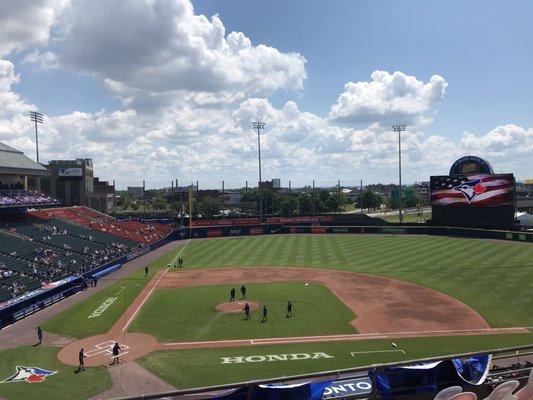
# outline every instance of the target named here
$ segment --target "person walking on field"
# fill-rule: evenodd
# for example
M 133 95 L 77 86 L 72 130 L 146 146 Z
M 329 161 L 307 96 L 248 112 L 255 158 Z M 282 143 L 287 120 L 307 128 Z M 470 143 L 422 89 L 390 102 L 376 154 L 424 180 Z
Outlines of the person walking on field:
M 267 315 L 268 311 L 266 305 L 263 305 L 262 316 L 263 314 L 261 322 L 263 323 L 267 321 Z
M 37 329 L 37 333 L 39 345 L 43 344 L 42 343 L 43 334 L 42 330 L 40 326 L 38 326 Z
M 246 300 L 247 299 L 246 294 L 247 290 L 244 284 L 243 284 L 240 289 L 241 293 L 241 298 L 242 300 Z
M 235 288 L 232 288 L 230 292 L 230 302 L 236 301 L 235 300 L 235 296 L 236 292 Z
M 112 351 L 112 353 L 114 358 L 112 363 L 110 365 L 119 364 L 119 355 L 121 351 L 121 349 L 117 341 L 114 345 Z
M 148 276 L 148 272 L 149 272 L 148 266 L 145 266 L 145 272 L 144 276 L 147 277 Z
M 245 320 L 251 319 L 250 318 L 250 308 L 248 303 L 246 303 L 243 310 L 245 314 Z
M 84 358 L 86 357 L 84 353 L 84 349 L 82 347 L 81 349 L 78 356 L 79 356 L 79 361 L 78 372 L 83 371 L 85 371 L 84 362 Z
M 287 311 L 286 318 L 288 318 L 292 316 L 292 314 L 293 306 L 291 301 L 288 301 L 287 306 Z

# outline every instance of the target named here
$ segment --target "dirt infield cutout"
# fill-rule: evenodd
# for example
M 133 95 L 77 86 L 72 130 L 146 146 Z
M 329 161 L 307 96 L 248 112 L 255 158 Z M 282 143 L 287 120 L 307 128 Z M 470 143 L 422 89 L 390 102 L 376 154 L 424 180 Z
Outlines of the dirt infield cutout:
M 109 364 L 111 360 L 107 344 L 117 341 L 125 350 L 119 358 L 123 361 L 135 360 L 157 350 L 175 350 L 179 349 L 250 346 L 276 344 L 305 343 L 392 338 L 515 333 L 528 333 L 524 328 L 508 328 L 492 329 L 476 311 L 454 298 L 423 286 L 383 277 L 345 271 L 302 268 L 256 267 L 252 268 L 216 268 L 170 272 L 166 270 L 159 271 L 117 321 L 108 333 L 75 341 L 62 348 L 58 355 L 59 360 L 68 365 L 78 365 L 78 352 L 82 347 L 87 355 L 86 364 L 91 366 Z M 358 316 L 352 323 L 359 334 L 318 336 L 228 340 L 170 343 L 159 343 L 152 335 L 126 332 L 129 326 L 155 288 L 183 288 L 192 286 L 251 283 L 285 282 L 289 281 L 324 284 L 349 308 Z M 220 303 L 215 310 L 225 312 L 240 312 L 244 306 L 244 301 Z M 258 307 L 257 303 L 249 302 L 251 307 Z
M 221 303 L 216 306 L 215 309 L 217 312 L 226 313 L 242 313 L 246 303 L 250 306 L 250 311 L 257 310 L 260 305 L 255 302 L 243 300 L 236 300 L 234 301 Z

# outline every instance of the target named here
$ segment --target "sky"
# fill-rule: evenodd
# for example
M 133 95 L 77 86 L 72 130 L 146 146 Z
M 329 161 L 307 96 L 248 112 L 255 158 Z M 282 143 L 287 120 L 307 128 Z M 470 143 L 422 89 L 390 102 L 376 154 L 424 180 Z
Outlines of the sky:
M 99 178 L 116 181 L 117 187 L 138 186 L 145 180 L 148 187 L 168 186 L 175 178 L 184 184 L 198 180 L 201 188 L 237 187 L 257 184 L 257 134 L 252 131 L 252 121 L 264 121 L 266 125 L 261 134 L 263 179 L 281 178 L 283 185 L 303 186 L 315 180 L 318 186 L 348 185 L 397 182 L 398 137 L 391 129 L 392 124 L 407 124 L 407 130 L 402 136 L 402 182 L 428 181 L 430 175 L 446 174 L 454 160 L 467 154 L 486 158 L 497 172 L 513 172 L 519 180 L 533 177 L 533 26 L 529 21 L 533 8 L 531 1 L 338 1 L 175 0 L 0 0 L 0 141 L 23 151 L 35 159 L 34 132 L 27 113 L 35 109 L 45 114 L 45 123 L 40 127 L 39 148 L 41 163 L 54 159 L 92 158 Z

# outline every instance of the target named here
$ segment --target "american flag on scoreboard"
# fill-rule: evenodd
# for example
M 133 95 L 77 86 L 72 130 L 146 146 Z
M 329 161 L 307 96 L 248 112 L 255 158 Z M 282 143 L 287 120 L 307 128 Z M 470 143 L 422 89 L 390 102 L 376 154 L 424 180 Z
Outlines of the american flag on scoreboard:
M 435 206 L 492 206 L 513 205 L 514 179 L 512 174 L 491 175 L 481 174 L 474 174 L 472 175 L 442 176 L 435 176 L 431 177 L 431 204 Z

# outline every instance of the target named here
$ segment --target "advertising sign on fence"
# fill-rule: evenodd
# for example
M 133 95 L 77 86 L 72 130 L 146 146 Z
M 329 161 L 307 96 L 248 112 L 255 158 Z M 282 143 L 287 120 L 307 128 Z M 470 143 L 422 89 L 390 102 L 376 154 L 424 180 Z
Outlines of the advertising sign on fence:
M 237 219 L 223 219 L 217 220 L 193 220 L 193 226 L 212 226 L 245 225 L 249 225 L 260 224 L 259 218 L 241 218 Z
M 267 218 L 267 223 L 278 224 L 305 224 L 312 223 L 331 222 L 335 219 L 333 215 L 328 215 L 326 216 L 319 216 L 311 217 L 313 216 L 291 217 L 275 217 Z
M 222 236 L 222 232 L 221 229 L 208 229 L 207 232 L 207 237 L 218 237 Z

